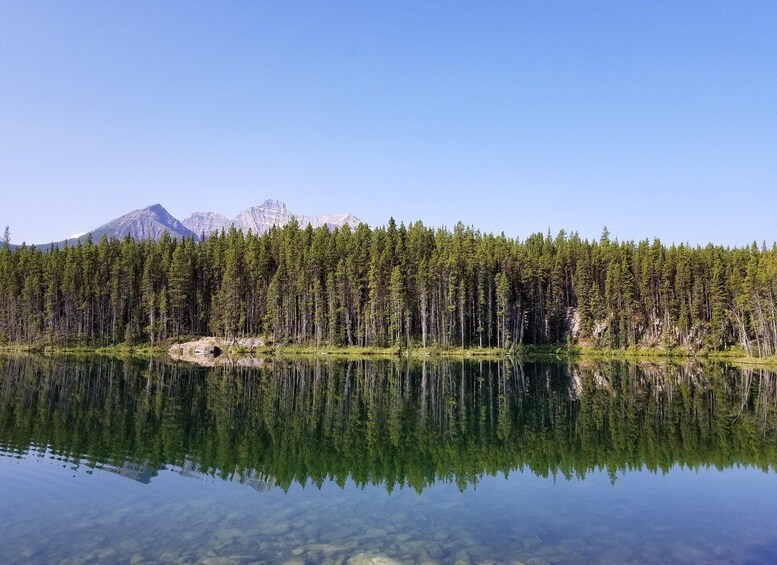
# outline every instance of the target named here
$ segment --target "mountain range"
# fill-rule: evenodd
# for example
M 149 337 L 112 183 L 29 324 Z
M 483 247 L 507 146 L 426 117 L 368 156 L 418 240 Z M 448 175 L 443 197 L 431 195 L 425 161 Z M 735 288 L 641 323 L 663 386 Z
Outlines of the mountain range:
M 198 235 L 207 235 L 234 226 L 238 229 L 245 231 L 250 229 L 253 233 L 262 234 L 274 226 L 281 226 L 296 218 L 300 225 L 305 227 L 309 224 L 314 228 L 326 226 L 330 229 L 347 225 L 355 228 L 361 221 L 352 214 L 348 213 L 333 215 L 307 216 L 294 214 L 288 210 L 286 204 L 278 200 L 268 199 L 259 206 L 249 208 L 239 213 L 236 217 L 229 219 L 217 212 L 196 212 L 181 222 L 183 226 Z
M 42 249 L 53 245 L 60 247 L 66 243 L 71 246 L 90 237 L 95 243 L 104 235 L 110 238 L 122 239 L 129 235 L 136 240 L 152 239 L 157 241 L 166 231 L 173 238 L 193 238 L 197 240 L 222 230 L 227 230 L 232 226 L 245 232 L 249 230 L 257 234 L 265 233 L 273 226 L 282 226 L 295 218 L 303 228 L 309 224 L 315 228 L 325 226 L 330 230 L 347 225 L 354 228 L 362 222 L 351 213 L 330 215 L 308 216 L 295 214 L 288 210 L 286 204 L 278 200 L 268 199 L 260 205 L 246 209 L 231 219 L 217 212 L 196 212 L 182 221 L 175 218 L 161 204 L 155 204 L 142 209 L 135 210 L 108 222 L 92 230 L 52 244 L 36 245 Z

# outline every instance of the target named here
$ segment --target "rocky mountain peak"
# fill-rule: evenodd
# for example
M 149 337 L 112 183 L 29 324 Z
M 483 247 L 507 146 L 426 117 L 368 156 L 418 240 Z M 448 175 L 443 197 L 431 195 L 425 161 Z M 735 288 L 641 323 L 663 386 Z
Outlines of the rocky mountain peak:
M 166 232 L 175 238 L 196 237 L 194 233 L 188 229 L 179 221 L 175 218 L 160 204 L 155 204 L 142 209 L 135 210 L 105 224 L 90 232 L 93 240 L 97 240 L 104 235 L 121 239 L 129 235 L 135 240 L 158 239 Z
M 229 229 L 231 222 L 228 218 L 217 212 L 195 212 L 182 222 L 185 227 L 199 236 L 213 233 Z
M 295 217 L 302 228 L 310 225 L 315 228 L 324 226 L 331 230 L 346 225 L 355 227 L 361 222 L 351 213 L 331 215 L 307 216 L 292 214 L 284 202 L 276 199 L 267 199 L 260 205 L 242 211 L 234 218 L 230 219 L 217 212 L 196 212 L 181 222 L 174 217 L 159 203 L 135 210 L 102 225 L 92 231 L 76 234 L 67 240 L 52 244 L 56 246 L 73 245 L 90 237 L 95 243 L 104 235 L 110 238 L 122 239 L 129 236 L 136 240 L 158 240 L 166 233 L 175 238 L 194 238 L 194 239 L 234 227 L 241 230 L 261 234 L 267 231 L 273 226 L 283 226 Z M 50 247 L 48 243 L 39 247 Z
M 200 212 L 193 214 L 182 222 L 184 226 L 195 233 L 208 235 L 228 228 L 232 226 L 243 231 L 250 230 L 254 233 L 261 234 L 267 231 L 273 226 L 283 226 L 295 217 L 301 228 L 311 225 L 315 228 L 324 226 L 331 230 L 346 225 L 354 228 L 361 222 L 352 214 L 348 213 L 332 215 L 306 216 L 292 213 L 284 202 L 276 199 L 267 199 L 261 204 L 242 211 L 236 217 L 229 219 L 216 212 Z
M 276 210 L 288 210 L 287 205 L 283 202 L 279 200 L 273 199 L 266 199 L 258 208 L 264 208 Z

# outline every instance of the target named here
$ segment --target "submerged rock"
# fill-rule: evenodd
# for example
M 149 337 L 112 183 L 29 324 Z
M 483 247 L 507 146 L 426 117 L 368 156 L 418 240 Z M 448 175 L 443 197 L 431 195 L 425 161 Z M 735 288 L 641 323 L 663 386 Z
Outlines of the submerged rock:
M 387 556 L 379 554 L 374 554 L 360 553 L 348 559 L 347 564 L 350 565 L 402 565 L 402 562 L 396 560 Z

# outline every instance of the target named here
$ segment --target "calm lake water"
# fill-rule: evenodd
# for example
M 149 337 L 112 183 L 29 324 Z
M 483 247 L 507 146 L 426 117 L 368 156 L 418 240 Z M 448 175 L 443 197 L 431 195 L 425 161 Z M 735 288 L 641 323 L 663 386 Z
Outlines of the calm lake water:
M 773 563 L 777 561 L 777 373 L 756 369 L 742 370 L 723 365 L 664 365 L 587 362 L 577 365 L 480 361 L 273 361 L 258 367 L 200 367 L 156 361 L 27 356 L 0 358 L 0 562 L 59 563 L 373 563 Z

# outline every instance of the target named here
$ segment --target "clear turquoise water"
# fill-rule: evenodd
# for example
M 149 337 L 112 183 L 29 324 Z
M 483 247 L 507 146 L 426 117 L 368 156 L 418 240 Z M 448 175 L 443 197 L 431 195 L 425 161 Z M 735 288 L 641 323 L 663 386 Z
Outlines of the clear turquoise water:
M 509 379 L 522 371 L 499 364 L 400 366 L 393 364 L 283 364 L 240 371 L 115 362 L 29 359 L 4 361 L 0 393 L 0 562 L 228 563 L 777 563 L 777 476 L 774 472 L 775 434 L 774 375 L 766 372 L 744 374 L 729 368 L 642 368 L 617 365 L 594 370 L 536 366 L 523 367 L 524 388 Z M 627 444 L 612 430 L 635 426 Z M 429 400 L 437 387 L 448 392 L 439 400 Z M 426 419 L 412 419 L 425 406 Z M 481 394 L 492 379 L 493 392 Z

